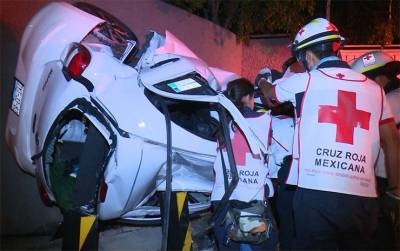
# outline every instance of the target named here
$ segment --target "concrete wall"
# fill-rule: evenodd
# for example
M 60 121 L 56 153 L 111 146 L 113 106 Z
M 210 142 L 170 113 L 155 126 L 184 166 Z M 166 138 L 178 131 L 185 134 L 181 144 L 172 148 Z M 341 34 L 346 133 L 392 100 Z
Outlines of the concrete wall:
M 236 43 L 236 38 L 234 34 L 214 24 L 180 9 L 160 1 L 153 0 L 145 1 L 141 0 L 135 1 L 122 1 L 117 4 L 112 1 L 106 0 L 104 1 L 94 0 L 89 1 L 95 3 L 118 17 L 133 30 L 142 42 L 145 36 L 149 30 L 154 30 L 163 34 L 165 30 L 169 30 L 187 45 L 196 54 L 211 66 L 220 67 L 240 74 L 241 68 L 241 60 L 242 56 L 241 45 Z
M 1 0 L 0 5 L 0 47 L 1 83 L 0 88 L 1 100 L 0 133 L 1 197 L 1 234 L 15 234 L 30 233 L 42 229 L 50 223 L 58 222 L 62 218 L 56 208 L 47 208 L 41 204 L 36 187 L 36 182 L 34 178 L 21 172 L 5 146 L 4 135 L 4 129 L 8 108 L 19 45 L 24 29 L 33 15 L 49 1 L 39 0 Z M 242 46 L 236 43 L 235 35 L 205 20 L 157 0 L 138 0 L 134 1 L 122 0 L 91 0 L 90 2 L 102 8 L 119 18 L 133 30 L 143 45 L 147 31 L 151 29 L 162 33 L 167 29 L 173 33 L 191 48 L 194 52 L 211 66 L 216 66 L 241 74 Z
M 248 45 L 243 45 L 242 60 L 242 75 L 248 78 L 249 80 L 254 81 L 258 73 L 261 68 L 266 67 L 273 68 L 277 70 L 282 71 L 282 64 L 291 56 L 291 52 L 288 46 L 290 44 L 290 40 L 287 38 L 264 38 L 260 39 L 251 39 Z

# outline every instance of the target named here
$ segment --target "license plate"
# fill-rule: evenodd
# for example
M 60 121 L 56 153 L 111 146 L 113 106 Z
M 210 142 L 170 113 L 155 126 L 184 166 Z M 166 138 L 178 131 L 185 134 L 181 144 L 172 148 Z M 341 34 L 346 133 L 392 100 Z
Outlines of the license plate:
M 22 102 L 24 89 L 24 86 L 19 80 L 15 79 L 14 88 L 12 94 L 12 98 L 11 102 L 10 109 L 14 112 L 19 116 Z

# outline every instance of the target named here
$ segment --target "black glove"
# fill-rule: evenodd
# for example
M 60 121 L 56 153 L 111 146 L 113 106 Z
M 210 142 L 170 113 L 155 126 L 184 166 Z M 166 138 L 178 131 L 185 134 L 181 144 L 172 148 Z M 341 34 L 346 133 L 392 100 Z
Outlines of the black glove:
M 255 82 L 255 86 L 258 87 L 259 85 L 259 81 L 262 79 L 264 79 L 271 83 L 272 83 L 272 74 L 270 69 L 266 67 L 264 68 L 262 68 L 259 72 L 259 73 L 256 77 Z

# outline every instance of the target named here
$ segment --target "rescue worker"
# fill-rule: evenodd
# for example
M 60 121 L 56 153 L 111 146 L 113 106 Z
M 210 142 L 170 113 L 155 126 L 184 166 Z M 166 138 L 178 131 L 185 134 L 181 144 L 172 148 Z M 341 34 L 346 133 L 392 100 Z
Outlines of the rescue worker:
M 378 83 L 385 91 L 388 103 L 394 114 L 397 129 L 400 130 L 400 80 L 396 77 L 400 72 L 400 61 L 394 61 L 389 54 L 379 51 L 372 51 L 364 54 L 357 58 L 352 64 L 352 68 Z M 396 248 L 396 239 L 397 241 L 397 248 L 400 248 L 400 222 L 399 207 L 400 201 L 395 205 L 387 205 L 387 199 L 385 195 L 385 191 L 387 187 L 387 182 L 385 169 L 384 154 L 381 149 L 375 169 L 375 173 L 377 177 L 379 202 L 380 209 L 379 216 L 378 229 L 376 239 L 377 248 L 392 249 Z M 392 215 L 396 215 L 396 211 L 398 216 L 392 219 Z
M 292 158 L 292 151 L 294 127 L 294 117 L 293 106 L 289 101 L 270 108 L 271 108 L 272 121 L 271 124 L 271 144 L 269 147 L 269 159 L 268 163 L 269 177 L 273 179 L 274 183 L 277 188 L 274 196 L 273 205 L 275 206 L 279 230 L 279 241 L 281 250 L 290 250 L 292 242 L 294 238 L 294 224 L 292 207 L 293 195 L 297 186 L 286 184 Z M 304 71 L 295 58 L 291 57 L 282 66 L 284 74 L 277 78 L 273 76 L 268 68 L 261 69 L 256 79 L 256 86 L 265 81 L 274 84 L 285 79 L 294 74 Z M 268 106 L 268 102 L 263 104 Z M 265 101 L 263 98 L 260 99 Z
M 364 54 L 357 58 L 352 64 L 352 68 L 357 71 L 364 74 L 369 78 L 373 80 L 381 86 L 385 91 L 387 100 L 395 118 L 397 129 L 400 130 L 400 80 L 397 76 L 400 72 L 400 61 L 393 60 L 391 56 L 381 51 L 372 51 Z
M 264 95 L 272 101 L 278 102 L 291 101 L 295 107 L 296 121 L 292 164 L 288 180 L 295 181 L 298 187 L 294 195 L 293 206 L 296 235 L 294 249 L 366 249 L 371 247 L 371 237 L 376 228 L 377 218 L 377 207 L 374 171 L 374 163 L 378 156 L 380 142 L 386 154 L 388 181 L 388 193 L 394 197 L 400 196 L 400 176 L 396 168 L 399 162 L 399 141 L 393 117 L 389 108 L 382 88 L 361 74 L 351 69 L 349 65 L 339 59 L 338 55 L 342 39 L 337 28 L 325 19 L 319 18 L 312 21 L 299 30 L 292 45 L 292 50 L 297 59 L 307 69 L 307 73 L 299 73 L 275 85 L 262 84 L 260 87 Z
M 273 189 L 271 181 L 267 178 L 268 170 L 264 161 L 263 156 L 253 155 L 242 131 L 231 121 L 229 126 L 231 129 L 231 141 L 235 160 L 239 177 L 239 182 L 230 197 L 228 205 L 222 209 L 216 217 L 215 225 L 213 229 L 216 237 L 219 250 L 256 250 L 275 249 L 277 244 L 277 235 L 276 231 L 272 231 L 272 225 L 266 225 L 262 219 L 268 218 L 273 221 L 271 210 L 266 202 L 267 198 L 273 196 Z M 252 83 L 246 79 L 241 78 L 229 82 L 226 90 L 224 93 L 241 112 L 259 139 L 264 140 L 264 145 L 267 146 L 271 119 L 268 113 L 264 113 L 254 112 L 254 87 Z M 249 222 L 252 226 L 250 232 L 255 234 L 259 233 L 270 235 L 264 242 L 251 245 L 235 242 L 232 236 L 232 218 L 227 216 L 234 208 L 242 210 L 240 217 L 251 214 L 254 218 L 254 222 Z M 225 192 L 225 185 L 223 169 L 225 163 L 228 164 L 228 159 L 224 139 L 219 139 L 218 142 L 217 156 L 214 164 L 215 179 L 211 196 L 212 205 L 214 209 L 217 208 Z M 249 208 L 256 208 L 252 212 L 245 210 Z M 231 179 L 228 171 L 227 176 Z

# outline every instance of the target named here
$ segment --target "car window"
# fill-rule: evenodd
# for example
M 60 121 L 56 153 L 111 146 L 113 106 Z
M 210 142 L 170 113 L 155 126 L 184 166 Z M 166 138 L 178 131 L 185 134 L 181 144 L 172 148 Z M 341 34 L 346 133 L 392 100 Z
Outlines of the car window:
M 130 40 L 113 39 L 113 35 L 109 32 L 109 28 L 110 29 L 106 23 L 102 23 L 93 29 L 81 42 L 86 43 L 104 45 L 110 48 L 114 57 L 124 62 L 128 57 L 131 52 L 136 46 L 136 41 Z

